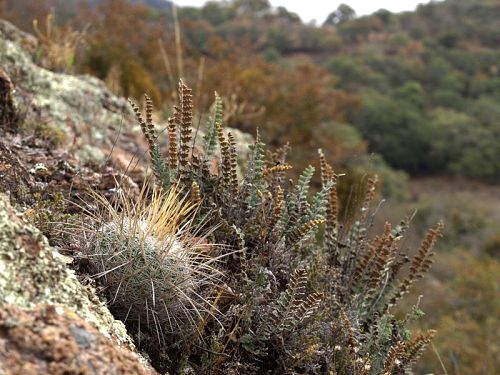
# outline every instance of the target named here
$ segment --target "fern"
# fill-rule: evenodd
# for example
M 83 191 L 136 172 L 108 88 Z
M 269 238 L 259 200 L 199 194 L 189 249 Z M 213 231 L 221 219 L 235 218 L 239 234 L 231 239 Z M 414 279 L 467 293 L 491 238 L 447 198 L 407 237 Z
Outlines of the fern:
M 307 273 L 305 269 L 296 269 L 292 275 L 286 291 L 284 291 L 276 302 L 271 312 L 271 318 L 265 321 L 265 325 L 261 328 L 268 335 L 276 334 L 293 329 L 296 325 L 309 318 L 316 312 L 320 305 L 321 297 L 320 293 L 313 293 L 306 296 Z
M 145 96 L 146 102 L 146 121 L 143 117 L 138 106 L 130 98 L 129 100 L 141 129 L 148 143 L 150 156 L 152 164 L 152 168 L 158 183 L 167 190 L 170 186 L 170 181 L 167 169 L 162 156 L 158 142 L 158 137 L 152 119 L 153 104 L 151 99 L 147 95 Z
M 181 79 L 179 83 L 179 103 L 180 107 L 179 110 L 180 116 L 178 124 L 180 133 L 179 154 L 179 166 L 181 169 L 181 179 L 187 179 L 190 167 L 189 160 L 189 153 L 191 149 L 192 131 L 193 106 L 192 91 Z
M 325 216 L 327 209 L 329 195 L 335 184 L 333 181 L 328 181 L 322 188 L 321 190 L 314 195 L 311 206 L 309 210 L 308 217 L 311 219 L 321 219 L 325 218 Z
M 246 185 L 246 192 L 249 196 L 248 204 L 251 209 L 255 209 L 260 204 L 262 195 L 266 190 L 263 178 L 264 174 L 264 158 L 265 154 L 264 149 L 264 143 L 261 142 L 259 132 L 257 131 L 255 142 L 248 147 L 250 151 L 247 174 L 244 182 Z
M 217 127 L 222 126 L 223 108 L 223 104 L 222 99 L 216 92 L 215 94 L 214 115 L 212 120 L 208 122 L 208 127 L 205 134 L 203 138 L 204 142 L 203 147 L 205 151 L 205 157 L 208 159 L 213 155 L 216 149 L 217 143 Z
M 315 171 L 315 168 L 311 166 L 308 166 L 299 177 L 295 190 L 297 198 L 297 209 L 300 214 L 305 213 L 309 207 L 308 200 L 308 196 L 310 183 Z
M 222 100 L 216 93 L 213 116 L 209 123 L 200 149 L 192 156 L 192 91 L 181 80 L 179 100 L 168 123 L 168 153 L 166 161 L 162 157 L 152 116 L 152 102 L 147 97 L 145 118 L 136 104 L 131 103 L 138 122 L 149 146 L 152 168 L 158 184 L 164 188 L 175 184 L 193 202 L 199 205 L 195 220 L 198 225 L 217 228 L 210 233 L 212 242 L 221 244 L 221 254 L 206 254 L 223 260 L 221 266 L 227 275 L 223 286 L 206 297 L 222 311 L 217 322 L 202 314 L 197 325 L 201 335 L 171 346 L 156 348 L 164 365 L 161 369 L 176 373 L 183 369 L 175 358 L 180 358 L 198 373 L 313 373 L 319 369 L 345 375 L 396 373 L 411 365 L 433 336 L 429 333 L 410 340 L 406 327 L 407 322 L 398 320 L 390 313 L 391 308 L 431 266 L 434 242 L 441 235 L 442 225 L 428 233 L 416 255 L 410 258 L 400 251 L 398 245 L 408 225 L 409 219 L 394 227 L 388 223 L 383 232 L 369 240 L 368 233 L 373 216 L 370 211 L 375 197 L 376 177 L 367 178 L 364 196 L 354 219 L 341 228 L 337 190 L 338 177 L 320 149 L 319 157 L 321 188 L 310 197 L 311 183 L 316 168 L 308 166 L 294 183 L 284 178 L 292 166 L 286 163 L 287 146 L 267 154 L 258 130 L 254 142 L 249 145 L 249 161 L 240 181 L 238 175 L 236 141 L 232 134 L 223 130 Z M 321 236 L 313 236 L 323 224 L 325 233 Z M 210 168 L 218 165 L 218 174 Z

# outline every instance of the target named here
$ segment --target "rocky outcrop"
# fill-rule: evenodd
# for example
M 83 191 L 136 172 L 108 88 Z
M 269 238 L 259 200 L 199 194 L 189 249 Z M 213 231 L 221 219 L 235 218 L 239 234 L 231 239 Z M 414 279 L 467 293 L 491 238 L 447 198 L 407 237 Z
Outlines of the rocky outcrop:
M 35 58 L 39 43 L 34 37 L 21 31 L 8 22 L 0 19 L 0 91 L 0 101 L 5 97 L 10 100 L 10 106 L 14 105 L 18 115 L 22 118 L 20 122 L 9 122 L 13 126 L 42 128 L 44 133 L 51 132 L 61 139 L 57 142 L 63 147 L 77 149 L 83 148 L 84 157 L 104 157 L 98 146 L 112 143 L 110 132 L 132 127 L 133 121 L 127 101 L 114 95 L 107 89 L 102 81 L 88 75 L 76 76 L 52 72 L 38 65 Z M 6 126 L 8 122 L 4 120 L 0 125 Z M 7 116 L 1 113 L 2 117 Z
M 126 344 L 131 343 L 122 324 L 114 319 L 107 309 L 97 298 L 92 288 L 82 286 L 73 272 L 68 269 L 63 256 L 55 249 L 49 246 L 47 241 L 37 229 L 30 225 L 23 223 L 16 212 L 10 207 L 4 198 L 0 198 L 0 305 L 11 304 L 22 308 L 29 309 L 41 304 L 59 304 L 78 313 L 81 317 L 95 325 L 104 334 Z
M 126 100 L 112 95 L 99 80 L 85 76 L 77 77 L 52 72 L 37 65 L 34 58 L 37 48 L 37 40 L 8 23 L 0 20 L 0 168 L 0 374 L 142 374 L 155 373 L 138 353 L 122 322 L 115 319 L 91 286 L 83 285 L 69 266 L 71 258 L 60 253 L 37 228 L 27 223 L 34 192 L 43 200 L 58 192 L 67 197 L 75 191 L 100 184 L 114 185 L 116 172 L 110 167 L 93 170 L 80 164 L 105 157 L 102 148 L 111 143 L 110 132 L 122 126 L 132 126 Z M 62 137 L 55 148 L 53 142 L 54 137 Z M 16 208 L 10 205 L 11 200 L 16 203 Z
M 53 374 L 69 372 L 44 372 L 43 368 L 65 368 L 71 364 L 80 363 L 81 367 L 85 361 L 90 361 L 103 350 L 111 353 L 113 358 L 122 357 L 142 371 L 133 373 L 151 373 L 140 357 L 135 353 L 133 344 L 126 331 L 122 322 L 115 320 L 107 308 L 97 297 L 93 288 L 81 284 L 74 273 L 67 266 L 68 259 L 48 244 L 47 240 L 36 228 L 23 222 L 20 214 L 15 212 L 9 205 L 4 197 L 0 195 L 0 373 L 10 374 L 49 373 Z M 128 374 L 132 372 L 122 371 L 106 371 L 107 366 L 116 366 L 104 359 L 95 363 L 102 373 Z M 74 363 L 56 353 L 58 349 L 73 350 Z M 22 368 L 24 362 L 31 368 L 37 369 L 38 373 L 13 370 Z M 80 343 L 84 337 L 85 343 Z
M 39 44 L 34 37 L 19 30 L 8 22 L 0 20 L 0 163 L 0 374 L 95 374 L 138 374 L 155 373 L 138 353 L 122 322 L 115 319 L 91 286 L 83 285 L 69 265 L 71 258 L 61 254 L 57 248 L 51 246 L 40 230 L 27 223 L 35 192 L 43 200 L 58 192 L 69 198 L 89 187 L 113 188 L 118 175 L 112 167 L 98 167 L 113 142 L 113 136 L 122 127 L 129 131 L 134 127 L 127 101 L 112 94 L 101 81 L 89 76 L 74 76 L 51 72 L 35 63 Z M 124 159 L 130 160 L 131 154 L 138 149 L 134 144 L 132 152 L 120 148 Z M 130 138 L 124 137 L 124 142 L 130 142 Z M 10 201 L 16 202 L 15 207 L 11 206 Z

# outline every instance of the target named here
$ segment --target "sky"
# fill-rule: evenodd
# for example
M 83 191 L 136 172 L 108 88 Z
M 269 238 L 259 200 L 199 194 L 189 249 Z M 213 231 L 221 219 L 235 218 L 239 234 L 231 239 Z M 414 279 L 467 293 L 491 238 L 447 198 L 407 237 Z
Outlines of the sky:
M 430 2 L 427 0 L 346 0 L 342 1 L 326 0 L 270 0 L 271 6 L 284 6 L 290 11 L 297 13 L 303 21 L 308 22 L 314 19 L 319 23 L 323 22 L 329 14 L 337 8 L 339 4 L 344 3 L 349 5 L 355 10 L 357 15 L 365 15 L 370 14 L 380 9 L 386 9 L 394 13 L 404 11 L 414 10 L 418 4 Z M 173 0 L 177 5 L 184 6 L 202 6 L 207 0 Z

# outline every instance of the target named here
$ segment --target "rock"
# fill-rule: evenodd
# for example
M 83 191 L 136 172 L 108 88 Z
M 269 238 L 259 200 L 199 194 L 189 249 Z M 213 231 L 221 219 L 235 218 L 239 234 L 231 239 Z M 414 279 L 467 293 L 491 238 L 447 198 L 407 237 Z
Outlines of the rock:
M 89 374 L 135 374 L 140 375 L 153 374 L 138 359 L 137 355 L 124 347 L 119 347 L 88 323 L 77 316 L 74 312 L 58 306 L 43 304 L 28 312 L 12 305 L 0 306 L 0 373 L 7 375 L 28 375 L 49 374 L 54 375 L 77 374 L 85 375 Z
M 107 336 L 113 336 L 120 342 L 129 344 L 130 340 L 121 323 L 115 320 L 104 305 L 97 298 L 91 288 L 81 285 L 72 271 L 66 268 L 61 255 L 54 249 L 49 246 L 46 240 L 36 228 L 21 222 L 16 213 L 8 204 L 5 198 L 0 198 L 0 305 L 9 304 L 28 309 L 32 308 L 41 303 L 58 304 L 63 305 L 79 314 L 83 318 L 93 323 Z
M 148 373 L 147 366 L 141 363 L 141 358 L 134 352 L 135 348 L 122 322 L 115 320 L 107 308 L 97 297 L 93 288 L 81 284 L 72 270 L 68 269 L 66 265 L 67 260 L 55 249 L 49 246 L 46 238 L 35 228 L 22 222 L 18 215 L 9 205 L 4 197 L 0 195 L 0 367 L 26 355 L 39 356 L 61 368 L 67 365 L 65 356 L 43 356 L 45 352 L 54 352 L 66 347 L 57 337 L 68 340 L 68 348 L 82 343 L 85 337 L 95 339 L 96 346 L 91 345 L 92 352 L 80 351 L 77 357 L 81 359 L 81 366 L 99 352 L 97 348 L 102 346 L 102 350 L 113 351 L 113 356 L 124 356 L 143 369 L 141 373 Z M 16 337 L 20 332 L 25 332 L 25 340 L 33 340 L 34 347 Z M 63 373 L 63 372 L 39 371 L 30 373 Z M 46 326 L 41 330 L 35 329 L 36 325 Z M 27 374 L 31 372 L 20 371 L 11 373 Z M 76 327 L 77 331 L 70 331 L 67 327 Z M 97 373 L 128 373 L 102 371 Z M 18 344 L 11 344 L 12 340 L 19 340 Z M 37 343 L 43 344 L 44 348 L 40 349 Z M 103 366 L 110 364 L 103 360 Z M 91 373 L 90 368 L 83 373 Z M 48 336 L 44 337 L 43 332 L 47 332 Z M 80 332 L 80 339 L 75 332 Z M 10 369 L 8 365 L 3 371 Z M 47 318 L 48 313 L 52 318 Z
M 2 34 L 4 38 L 9 40 L 24 48 L 22 49 L 31 55 L 33 55 L 36 53 L 39 46 L 38 40 L 33 36 L 27 33 L 22 32 L 15 26 L 9 22 L 0 20 L 0 34 Z
M 104 165 L 104 164 L 108 156 L 98 147 L 87 144 L 84 144 L 80 149 L 78 153 L 79 160 L 84 163 L 92 163 L 96 165 Z
M 39 124 L 47 124 L 55 129 L 65 136 L 67 140 L 81 139 L 80 142 L 92 145 L 99 145 L 110 141 L 108 134 L 110 130 L 117 130 L 123 127 L 133 126 L 133 119 L 127 101 L 114 95 L 108 90 L 103 82 L 91 76 L 75 76 L 52 72 L 36 64 L 33 53 L 37 50 L 37 42 L 34 37 L 21 31 L 6 21 L 0 20 L 0 65 L 3 69 L 5 75 L 16 88 L 12 99 L 18 113 L 26 117 L 23 120 L 24 126 L 39 126 Z M 7 81 L 0 73 L 0 102 L 3 95 L 1 91 Z M 61 142 L 65 146 L 74 146 L 72 142 Z

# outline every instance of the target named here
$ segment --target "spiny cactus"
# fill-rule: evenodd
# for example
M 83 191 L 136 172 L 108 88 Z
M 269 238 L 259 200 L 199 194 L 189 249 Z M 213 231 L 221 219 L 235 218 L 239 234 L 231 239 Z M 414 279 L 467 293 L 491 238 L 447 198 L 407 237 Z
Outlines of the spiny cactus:
M 87 214 L 87 223 L 84 227 L 85 240 L 83 256 L 89 264 L 94 273 L 94 277 L 103 281 L 113 311 L 126 322 L 131 321 L 141 329 L 153 332 L 160 343 L 168 340 L 168 335 L 183 336 L 196 329 L 197 321 L 206 313 L 214 314 L 218 311 L 210 302 L 207 293 L 218 285 L 223 273 L 217 268 L 218 256 L 216 247 L 208 243 L 206 239 L 192 223 L 199 201 L 191 201 L 185 196 L 181 196 L 175 185 L 166 192 L 158 188 L 148 189 L 144 187 L 136 201 L 132 200 L 124 191 L 119 191 L 114 203 L 110 203 L 103 197 L 94 192 L 94 199 L 100 208 L 98 212 Z

